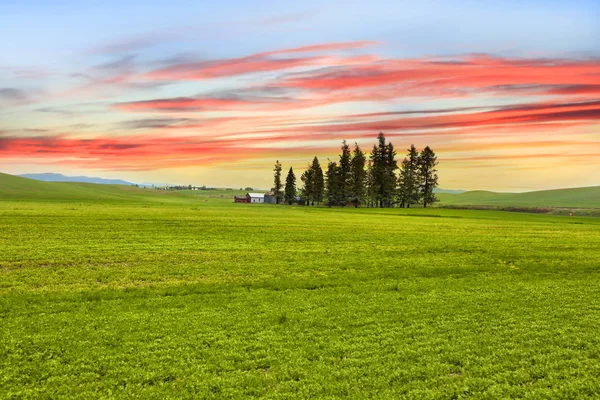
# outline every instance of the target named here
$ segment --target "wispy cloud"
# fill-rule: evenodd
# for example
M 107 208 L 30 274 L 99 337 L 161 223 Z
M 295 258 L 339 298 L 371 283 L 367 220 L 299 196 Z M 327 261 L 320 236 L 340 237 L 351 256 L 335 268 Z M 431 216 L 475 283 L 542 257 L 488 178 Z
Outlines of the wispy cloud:
M 398 58 L 376 54 L 380 43 L 369 41 L 334 42 L 276 49 L 233 58 L 201 59 L 196 56 L 176 57 L 158 64 L 131 50 L 136 46 L 149 46 L 156 42 L 135 41 L 126 46 L 106 49 L 103 60 L 72 75 L 71 93 L 89 96 L 92 103 L 46 104 L 35 109 L 46 117 L 78 117 L 79 129 L 73 124 L 41 131 L 5 129 L 1 134 L 0 155 L 4 160 L 19 159 L 50 161 L 75 167 L 123 170 L 151 170 L 159 167 L 206 166 L 225 163 L 234 158 L 239 162 L 258 165 L 263 159 L 335 154 L 342 139 L 370 144 L 379 131 L 383 131 L 400 148 L 411 143 L 433 144 L 443 162 L 456 166 L 478 163 L 508 164 L 511 160 L 569 160 L 578 156 L 592 163 L 599 138 L 592 134 L 600 122 L 600 58 L 571 59 L 509 58 L 483 54 L 470 54 L 444 57 Z M 0 89 L 0 101 L 23 101 L 29 94 L 13 87 Z
M 0 101 L 4 100 L 8 102 L 23 102 L 27 100 L 28 96 L 25 91 L 15 88 L 0 88 Z
M 350 57 L 352 56 L 340 57 L 319 55 L 315 56 L 292 57 L 282 58 L 277 56 L 294 54 L 331 52 L 362 48 L 373 46 L 377 42 L 365 41 L 331 43 L 298 47 L 264 52 L 238 58 L 178 63 L 145 73 L 142 78 L 153 80 L 201 80 L 224 77 L 228 77 L 261 72 L 279 71 L 302 67 L 308 67 L 356 64 L 372 61 L 373 57 L 361 56 Z

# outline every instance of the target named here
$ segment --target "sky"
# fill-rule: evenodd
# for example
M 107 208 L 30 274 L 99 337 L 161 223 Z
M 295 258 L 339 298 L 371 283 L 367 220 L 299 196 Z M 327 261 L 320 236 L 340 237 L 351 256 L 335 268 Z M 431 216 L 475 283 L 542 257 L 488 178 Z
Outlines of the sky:
M 271 188 L 275 159 L 300 174 L 316 155 L 325 166 L 328 159 L 336 160 L 343 139 L 369 153 L 380 131 L 393 143 L 400 161 L 412 143 L 419 149 L 429 146 L 437 153 L 440 186 L 445 189 L 519 191 L 600 185 L 600 3 L 596 1 L 380 0 L 360 1 L 268 1 L 264 0 L 182 1 L 0 0 L 0 172 L 14 174 L 50 172 L 124 179 L 133 182 Z

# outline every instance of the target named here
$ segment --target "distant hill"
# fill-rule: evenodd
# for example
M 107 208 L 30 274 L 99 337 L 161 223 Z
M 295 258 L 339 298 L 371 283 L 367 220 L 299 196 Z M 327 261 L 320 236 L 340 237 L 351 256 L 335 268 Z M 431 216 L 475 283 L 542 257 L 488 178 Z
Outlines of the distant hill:
M 181 191 L 171 192 L 133 187 L 125 184 L 103 184 L 72 182 L 50 182 L 32 179 L 0 173 L 0 200 L 15 201 L 61 201 L 69 202 L 73 201 L 90 202 L 153 202 L 176 203 L 188 201 L 191 197 L 197 199 L 201 196 L 216 196 L 227 198 L 244 191 L 219 190 L 209 191 Z M 480 206 L 499 207 L 556 208 L 575 208 L 600 209 L 600 186 L 551 190 L 522 193 L 499 193 L 487 191 L 470 191 L 458 194 L 438 192 L 436 195 L 440 200 L 439 206 Z
M 133 183 L 118 179 L 106 179 L 97 177 L 77 176 L 66 176 L 61 174 L 53 173 L 39 173 L 37 174 L 26 174 L 16 175 L 21 177 L 43 181 L 50 182 L 79 182 L 88 183 L 105 184 L 132 185 L 136 185 Z
M 440 205 L 458 205 L 512 207 L 565 208 L 600 208 L 600 186 L 588 187 L 537 191 L 522 193 L 500 193 L 488 191 L 468 191 L 460 194 L 438 193 L 437 196 L 440 200 Z
M 465 190 L 453 190 L 447 189 L 435 188 L 433 189 L 434 193 L 439 193 L 456 194 L 460 194 L 466 192 Z
M 244 192 L 229 190 L 168 191 L 117 184 L 102 184 L 79 182 L 49 182 L 31 179 L 23 177 L 0 173 L 0 201 L 19 202 L 58 202 L 66 204 L 89 203 L 105 204 L 110 203 L 117 204 L 152 203 L 159 202 L 163 204 L 189 205 L 190 200 L 195 201 L 213 199 L 232 199 L 234 195 L 238 195 Z

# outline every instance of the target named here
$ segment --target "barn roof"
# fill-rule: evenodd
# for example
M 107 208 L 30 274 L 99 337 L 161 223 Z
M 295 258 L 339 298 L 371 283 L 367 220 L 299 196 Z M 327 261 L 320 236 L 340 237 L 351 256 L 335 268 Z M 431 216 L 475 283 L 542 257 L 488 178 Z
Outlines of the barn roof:
M 264 193 L 248 193 L 248 196 L 253 197 L 264 197 Z

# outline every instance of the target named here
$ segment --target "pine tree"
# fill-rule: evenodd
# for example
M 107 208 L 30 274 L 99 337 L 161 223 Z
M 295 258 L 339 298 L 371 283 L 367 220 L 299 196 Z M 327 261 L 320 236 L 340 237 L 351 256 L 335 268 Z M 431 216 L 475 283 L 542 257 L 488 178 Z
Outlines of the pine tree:
M 410 208 L 410 204 L 418 204 L 420 201 L 420 194 L 419 187 L 420 183 L 419 170 L 419 154 L 414 145 L 411 145 L 406 157 L 403 161 L 399 179 L 398 181 L 399 185 L 399 200 L 401 204 L 401 207 L 405 207 Z
M 365 188 L 367 172 L 365 169 L 366 157 L 356 142 L 355 145 L 351 162 L 351 198 L 353 203 L 357 206 L 365 202 L 366 192 Z
M 352 181 L 351 158 L 350 148 L 344 139 L 341 148 L 342 152 L 339 158 L 339 162 L 337 170 L 338 175 L 339 193 L 340 197 L 339 200 L 339 204 L 343 206 L 352 200 Z
M 313 188 L 313 205 L 315 201 L 318 205 L 323 201 L 324 197 L 325 183 L 323 171 L 320 165 L 318 158 L 314 157 L 312 165 L 313 175 L 312 190 Z
M 296 178 L 293 171 L 293 167 L 290 167 L 288 174 L 286 178 L 286 182 L 284 192 L 285 201 L 290 205 L 294 202 L 296 195 Z
M 370 156 L 371 161 L 373 193 L 375 197 L 375 203 L 380 207 L 391 206 L 394 196 L 396 184 L 396 179 L 395 172 L 397 168 L 397 164 L 395 160 L 395 152 L 392 144 L 386 144 L 384 134 L 380 132 L 378 136 L 378 144 L 374 146 Z
M 428 204 L 432 204 L 438 200 L 433 192 L 433 189 L 438 186 L 438 182 L 437 169 L 435 168 L 438 164 L 436 155 L 428 145 L 420 154 L 418 160 L 418 170 L 420 178 L 420 191 L 422 198 L 424 208 L 426 208 Z
M 366 189 L 367 203 L 368 207 L 372 207 L 377 205 L 376 202 L 376 190 L 375 181 L 371 159 L 370 161 L 369 159 L 367 167 L 366 184 Z
M 274 178 L 274 186 L 272 190 L 274 195 L 276 199 L 276 203 L 279 204 L 282 202 L 283 196 L 282 188 L 281 175 L 282 167 L 278 160 L 277 160 L 273 171 L 275 171 Z
M 396 153 L 393 145 L 391 142 L 386 145 L 386 150 L 384 182 L 385 187 L 384 194 L 384 200 L 387 207 L 392 206 L 396 196 L 396 191 L 397 182 L 396 171 L 398 168 L 396 159 Z
M 314 178 L 314 170 L 311 164 L 301 176 L 301 179 L 303 183 L 303 187 L 301 192 L 302 196 L 305 201 L 305 205 L 309 205 L 315 201 Z
M 382 149 L 375 144 L 370 155 L 370 162 L 371 166 L 370 170 L 371 174 L 371 191 L 372 193 L 374 206 L 377 207 L 382 206 L 381 199 L 381 190 L 383 178 L 382 179 L 383 165 L 383 160 L 381 152 Z M 381 132 L 378 138 L 378 140 L 381 136 Z
M 339 191 L 340 191 L 338 167 L 335 162 L 330 161 L 328 164 L 328 168 L 326 174 L 325 195 L 328 206 L 338 205 L 340 200 Z

